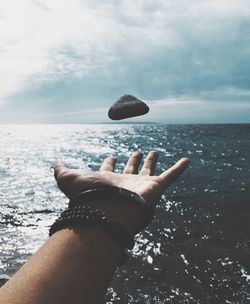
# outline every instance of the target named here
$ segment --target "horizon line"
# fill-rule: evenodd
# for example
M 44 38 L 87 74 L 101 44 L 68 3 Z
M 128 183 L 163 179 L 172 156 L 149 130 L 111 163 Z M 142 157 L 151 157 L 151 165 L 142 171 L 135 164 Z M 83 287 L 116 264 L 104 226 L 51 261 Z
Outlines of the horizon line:
M 94 122 L 84 123 L 68 122 L 62 123 L 54 122 L 48 123 L 50 122 L 43 123 L 39 122 L 15 123 L 0 122 L 0 125 L 127 125 L 131 124 L 136 125 L 141 125 L 145 124 L 152 125 L 152 124 L 157 125 L 244 125 L 249 124 L 250 126 L 250 122 L 180 122 L 151 122 Z

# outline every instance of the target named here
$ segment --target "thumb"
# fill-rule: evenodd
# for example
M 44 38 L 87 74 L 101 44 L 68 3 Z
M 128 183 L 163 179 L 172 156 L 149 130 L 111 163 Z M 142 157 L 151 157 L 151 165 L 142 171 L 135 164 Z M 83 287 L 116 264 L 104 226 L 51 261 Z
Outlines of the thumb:
M 64 173 L 68 171 L 68 168 L 62 164 L 61 163 L 57 163 L 55 167 L 54 168 L 54 175 L 56 182 L 60 176 Z
M 190 162 L 191 161 L 187 158 L 182 158 L 173 166 L 164 172 L 159 176 L 165 188 L 166 188 L 174 181 L 179 177 L 188 166 Z

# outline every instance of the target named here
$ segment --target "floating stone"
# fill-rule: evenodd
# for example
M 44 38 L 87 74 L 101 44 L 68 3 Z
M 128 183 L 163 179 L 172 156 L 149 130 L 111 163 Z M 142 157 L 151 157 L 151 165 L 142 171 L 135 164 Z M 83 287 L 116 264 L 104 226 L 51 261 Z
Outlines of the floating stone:
M 132 117 L 143 115 L 149 112 L 149 107 L 142 101 L 131 95 L 125 95 L 121 97 L 120 97 L 118 101 L 115 103 L 113 105 L 109 110 L 108 115 L 110 119 L 115 120 L 119 120 Z

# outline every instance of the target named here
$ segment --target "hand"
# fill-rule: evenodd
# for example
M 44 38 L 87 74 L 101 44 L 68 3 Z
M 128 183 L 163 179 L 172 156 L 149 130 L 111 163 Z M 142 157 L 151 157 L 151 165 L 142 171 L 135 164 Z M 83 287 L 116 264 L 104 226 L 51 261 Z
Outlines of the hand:
M 109 157 L 104 160 L 102 164 L 99 172 L 86 172 L 82 170 L 72 170 L 60 164 L 55 167 L 55 178 L 59 187 L 66 196 L 70 199 L 78 193 L 85 190 L 103 186 L 112 186 L 121 187 L 131 191 L 135 192 L 141 196 L 154 208 L 164 192 L 183 171 L 185 170 L 189 163 L 189 159 L 185 158 L 180 159 L 176 164 L 158 176 L 153 176 L 158 157 L 158 153 L 152 150 L 147 156 L 139 173 L 138 172 L 138 167 L 142 158 L 142 152 L 134 152 L 130 157 L 122 173 L 114 173 L 115 164 L 117 159 L 114 157 Z M 101 209 L 109 214 L 113 214 L 111 209 L 119 218 L 125 215 L 126 211 L 124 208 L 120 208 L 122 214 L 118 216 L 119 210 L 114 210 L 118 204 L 115 201 L 111 206 L 109 202 L 109 207 L 102 205 Z M 137 214 L 139 217 L 139 211 L 135 212 L 134 209 L 133 215 L 136 221 Z M 131 207 L 129 207 L 128 214 L 131 218 Z

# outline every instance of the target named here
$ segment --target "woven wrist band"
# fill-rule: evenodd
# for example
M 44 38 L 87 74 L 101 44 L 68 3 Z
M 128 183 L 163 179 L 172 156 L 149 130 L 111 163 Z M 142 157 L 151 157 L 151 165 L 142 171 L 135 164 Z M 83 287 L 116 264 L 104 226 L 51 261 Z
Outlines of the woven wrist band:
M 143 226 L 147 226 L 152 220 L 154 216 L 154 208 L 150 207 L 143 197 L 142 197 L 136 193 L 133 192 L 126 189 L 113 186 L 104 186 L 102 187 L 85 190 L 75 195 L 69 202 L 69 208 L 70 208 L 77 205 L 82 203 L 84 200 L 100 198 L 112 198 L 116 197 L 120 198 L 124 198 L 131 201 L 135 204 L 140 207 L 142 211 L 145 215 L 145 225 Z
M 132 249 L 134 246 L 134 239 L 132 235 L 118 223 L 111 222 L 107 217 L 105 213 L 98 210 L 83 206 L 75 206 L 62 212 L 60 216 L 54 223 L 51 227 L 49 232 L 49 236 L 51 236 L 56 232 L 62 229 L 68 228 L 72 228 L 82 226 L 92 226 L 99 225 L 105 229 L 124 249 Z

